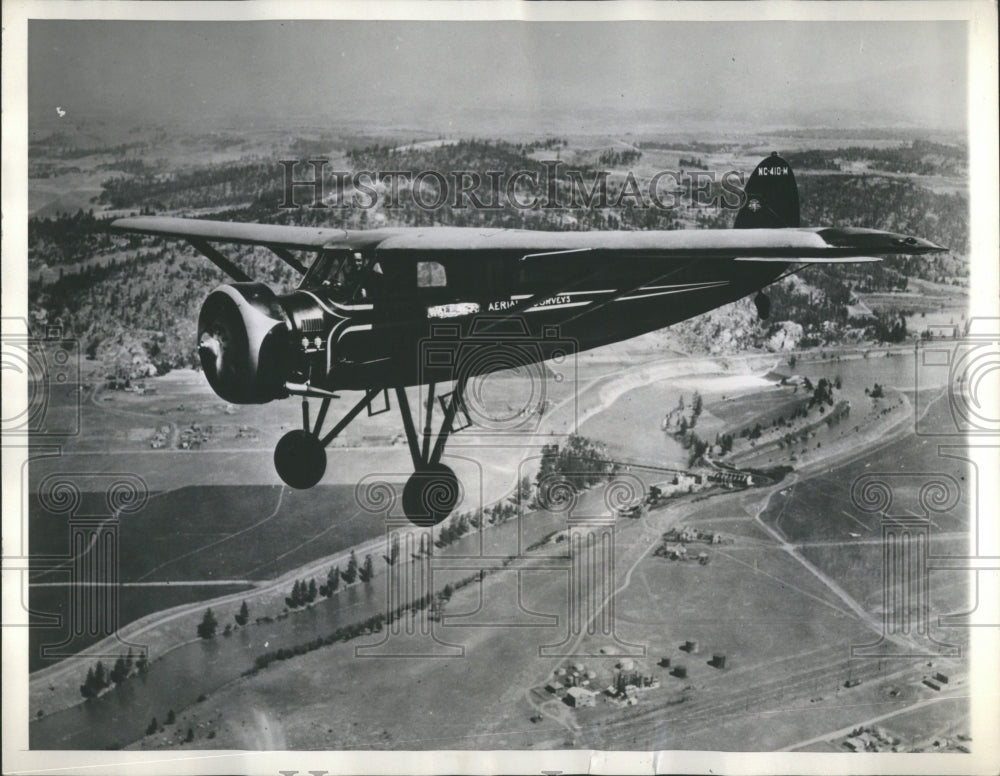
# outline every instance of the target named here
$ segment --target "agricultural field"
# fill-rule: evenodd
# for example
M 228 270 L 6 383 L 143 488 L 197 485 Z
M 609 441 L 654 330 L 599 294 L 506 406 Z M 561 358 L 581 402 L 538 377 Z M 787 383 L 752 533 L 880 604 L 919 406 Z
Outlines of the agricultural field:
M 53 625 L 37 624 L 28 630 L 29 670 L 33 671 L 51 665 L 53 661 L 84 649 L 104 638 L 104 634 L 81 635 L 64 644 L 68 638 L 71 621 L 69 612 L 71 589 L 65 585 L 44 587 L 32 585 L 25 605 L 34 620 L 55 616 L 60 619 Z M 131 587 L 127 585 L 120 586 L 117 595 L 118 601 L 117 622 L 119 626 L 124 626 L 149 614 L 200 601 L 251 590 L 253 585 L 227 584 L 200 585 L 183 583 L 175 585 Z M 42 647 L 49 647 L 53 656 L 43 656 Z M 123 652 L 127 646 L 121 646 Z
M 804 388 L 792 386 L 782 386 L 776 383 L 771 390 L 761 390 L 748 395 L 732 396 L 721 396 L 718 400 L 707 402 L 705 406 L 705 412 L 719 419 L 728 433 L 735 433 L 751 426 L 755 423 L 768 424 L 780 416 L 789 417 L 792 410 L 808 402 L 809 395 Z
M 324 648 L 272 667 L 213 694 L 205 704 L 189 708 L 184 718 L 206 723 L 197 740 L 199 748 L 248 746 L 252 740 L 273 740 L 286 747 L 429 748 L 521 747 L 696 748 L 710 747 L 720 719 L 740 734 L 726 744 L 734 749 L 765 749 L 789 744 L 851 719 L 850 703 L 868 703 L 902 684 L 890 700 L 900 710 L 915 699 L 911 680 L 900 681 L 894 666 L 849 659 L 849 645 L 872 641 L 871 631 L 825 586 L 775 543 L 768 548 L 737 536 L 734 543 L 715 549 L 709 566 L 665 561 L 646 552 L 649 526 L 631 522 L 621 529 L 616 578 L 630 572 L 629 583 L 616 600 L 614 640 L 595 634 L 579 641 L 578 659 L 603 677 L 611 674 L 622 653 L 638 647 L 640 663 L 661 685 L 644 693 L 636 707 L 618 710 L 600 699 L 594 708 L 575 711 L 535 691 L 565 659 L 539 656 L 538 646 L 563 641 L 566 625 L 528 624 L 472 628 L 459 615 L 477 612 L 485 599 L 493 599 L 492 613 L 514 615 L 510 607 L 513 576 L 521 576 L 520 605 L 534 614 L 566 611 L 566 579 L 557 571 L 508 569 L 487 575 L 481 596 L 475 585 L 457 591 L 447 603 L 445 622 L 434 626 L 437 639 L 464 648 L 454 659 L 359 659 L 351 643 Z M 755 722 L 763 712 L 797 721 L 762 735 Z M 476 676 L 477 692 L 449 680 L 460 660 L 462 671 Z M 394 687 L 407 685 L 409 702 L 395 715 Z M 137 743 L 138 748 L 157 748 L 175 741 L 154 736 Z M 715 652 L 727 654 L 727 666 L 721 670 L 710 663 Z M 307 691 L 318 682 L 330 689 L 321 699 Z M 253 702 L 239 707 L 256 711 L 233 711 L 236 699 Z M 696 653 L 682 648 L 691 639 L 698 641 Z M 844 688 L 845 681 L 861 679 L 861 687 Z M 678 664 L 688 669 L 685 678 L 674 676 Z M 673 523 L 673 516 L 663 516 L 659 526 Z M 433 719 L 420 711 L 434 706 Z M 304 694 L 314 699 L 309 705 L 300 703 Z M 368 703 L 356 703 L 363 690 Z M 680 507 L 689 521 L 693 510 Z M 439 581 L 454 580 L 452 571 Z
M 920 438 L 910 435 L 889 449 L 883 448 L 827 473 L 811 478 L 804 487 L 791 486 L 776 495 L 762 517 L 767 524 L 771 525 L 792 542 L 845 539 L 855 532 L 870 538 L 878 535 L 880 515 L 877 511 L 864 511 L 852 502 L 852 488 L 857 484 L 861 489 L 871 478 L 893 481 L 893 505 L 900 515 L 920 515 L 920 490 L 934 474 L 941 473 L 960 486 L 954 505 L 944 513 L 935 513 L 930 517 L 934 530 L 946 533 L 968 530 L 969 488 L 959 484 L 971 481 L 969 470 L 960 460 L 939 457 L 936 445 L 926 438 Z M 860 499 L 863 495 L 859 490 L 856 495 Z

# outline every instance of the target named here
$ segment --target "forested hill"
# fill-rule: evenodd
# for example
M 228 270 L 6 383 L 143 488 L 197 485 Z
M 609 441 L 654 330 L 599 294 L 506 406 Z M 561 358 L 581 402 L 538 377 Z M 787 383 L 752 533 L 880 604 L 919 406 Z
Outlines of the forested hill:
M 224 280 L 222 273 L 183 244 L 145 237 L 109 235 L 100 207 L 114 208 L 116 213 L 165 213 L 244 221 L 311 224 L 358 228 L 382 225 L 475 225 L 548 229 L 662 229 L 731 226 L 733 211 L 690 208 L 682 198 L 677 209 L 639 208 L 629 199 L 617 203 L 626 171 L 655 169 L 647 147 L 581 150 L 570 148 L 564 138 L 530 143 L 478 140 L 430 143 L 356 145 L 330 161 L 331 170 L 478 170 L 485 183 L 475 192 L 481 200 L 490 198 L 488 171 L 544 171 L 544 159 L 564 158 L 554 185 L 568 199 L 569 177 L 575 174 L 590 182 L 599 171 L 608 171 L 608 206 L 520 209 L 505 201 L 500 208 L 478 209 L 448 201 L 429 211 L 405 197 L 388 209 L 384 195 L 373 208 L 280 209 L 284 194 L 281 155 L 166 171 L 163 164 L 99 162 L 111 173 L 93 204 L 98 210 L 29 220 L 30 309 L 33 320 L 58 321 L 110 373 L 149 372 L 196 364 L 194 330 L 199 306 L 211 287 Z M 968 195 L 929 188 L 916 176 L 867 172 L 798 171 L 804 225 L 858 225 L 918 235 L 952 248 L 950 255 L 920 258 L 892 258 L 879 265 L 833 267 L 805 272 L 809 293 L 795 286 L 774 289 L 782 319 L 754 329 L 748 345 L 764 346 L 789 318 L 833 341 L 844 328 L 862 325 L 870 338 L 894 336 L 890 326 L 850 321 L 852 291 L 905 291 L 910 277 L 953 285 L 967 282 Z M 284 288 L 293 282 L 293 272 L 264 249 L 228 249 L 252 276 Z M 515 192 L 523 201 L 545 193 L 523 180 Z M 889 165 L 886 149 L 870 149 L 872 165 Z M 915 166 L 913 147 L 903 147 L 898 167 Z M 938 148 L 922 148 L 925 156 L 941 157 Z M 851 160 L 864 155 L 858 149 L 849 149 Z

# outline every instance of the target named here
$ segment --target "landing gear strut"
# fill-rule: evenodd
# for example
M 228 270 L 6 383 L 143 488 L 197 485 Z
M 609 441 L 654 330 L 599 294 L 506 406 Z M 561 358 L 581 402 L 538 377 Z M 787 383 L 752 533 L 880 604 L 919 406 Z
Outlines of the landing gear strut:
M 419 441 L 405 390 L 402 386 L 396 386 L 395 391 L 415 471 L 407 480 L 402 493 L 403 510 L 412 523 L 425 527 L 434 526 L 450 515 L 459 499 L 460 489 L 456 474 L 440 460 L 458 412 L 465 386 L 464 380 L 458 382 L 450 395 L 442 398 L 444 417 L 432 450 L 431 440 L 435 384 L 430 384 L 422 447 Z M 274 451 L 274 462 L 279 477 L 292 488 L 309 489 L 321 481 L 326 469 L 326 448 L 362 410 L 369 408 L 382 389 L 369 389 L 362 398 L 324 437 L 319 435 L 333 397 L 324 397 L 314 425 L 310 426 L 308 398 L 302 400 L 303 428 L 290 431 L 282 437 Z
M 361 411 L 369 406 L 380 391 L 376 389 L 369 389 L 361 400 L 321 439 L 319 434 L 328 411 L 332 397 L 324 397 L 314 426 L 310 429 L 309 407 L 307 397 L 302 399 L 303 428 L 291 431 L 282 437 L 274 450 L 274 464 L 280 478 L 291 487 L 298 489 L 307 489 L 316 486 L 326 471 L 326 447 Z
M 457 477 L 451 469 L 440 461 L 464 392 L 465 381 L 459 380 L 444 405 L 445 413 L 433 449 L 431 449 L 431 439 L 435 385 L 430 383 L 422 448 L 419 444 L 415 426 L 404 387 L 397 386 L 396 394 L 415 471 L 406 482 L 403 492 L 403 509 L 409 520 L 418 526 L 427 527 L 436 525 L 450 515 L 458 501 L 460 493 Z

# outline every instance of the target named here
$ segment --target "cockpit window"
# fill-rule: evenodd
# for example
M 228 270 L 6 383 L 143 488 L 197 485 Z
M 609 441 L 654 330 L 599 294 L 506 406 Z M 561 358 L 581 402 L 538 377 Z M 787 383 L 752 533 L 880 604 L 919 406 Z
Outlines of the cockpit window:
M 433 261 L 422 261 L 417 263 L 417 284 L 418 288 L 442 288 L 447 286 L 447 278 L 445 269 L 440 263 Z
M 373 267 L 371 260 L 359 252 L 340 250 L 324 251 L 310 268 L 303 281 L 303 287 L 317 287 L 330 290 L 339 299 L 347 302 L 368 299 L 376 289 L 381 276 L 381 269 L 377 263 Z

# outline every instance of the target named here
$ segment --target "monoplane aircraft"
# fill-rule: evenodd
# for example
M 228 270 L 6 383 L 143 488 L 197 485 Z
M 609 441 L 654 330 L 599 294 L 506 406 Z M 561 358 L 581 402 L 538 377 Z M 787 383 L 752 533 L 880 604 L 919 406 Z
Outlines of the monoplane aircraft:
M 298 395 L 302 402 L 302 428 L 287 433 L 275 447 L 274 462 L 281 480 L 295 488 L 312 488 L 326 473 L 326 447 L 364 410 L 387 409 L 390 390 L 396 397 L 415 471 L 404 486 L 402 504 L 409 519 L 420 525 L 435 525 L 451 513 L 460 494 L 455 474 L 441 459 L 462 408 L 469 378 L 510 366 L 510 359 L 494 357 L 498 347 L 515 346 L 523 359 L 534 362 L 567 357 L 568 351 L 594 348 L 657 330 L 754 293 L 759 315 L 767 318 L 770 304 L 761 289 L 812 264 L 879 261 L 878 255 L 927 253 L 947 250 L 921 238 L 862 228 L 800 227 L 798 192 L 790 165 L 775 153 L 758 164 L 747 183 L 733 230 L 619 231 L 557 232 L 481 228 L 382 228 L 362 231 L 148 216 L 121 218 L 111 224 L 117 230 L 185 239 L 234 280 L 209 293 L 198 319 L 198 348 L 204 373 L 215 392 L 229 403 L 261 403 Z M 303 275 L 297 290 L 283 295 L 252 279 L 213 246 L 218 243 L 263 245 Z M 363 390 L 363 397 L 324 435 L 322 425 L 339 390 Z M 404 388 L 426 384 L 430 392 L 423 435 L 418 433 Z M 438 398 L 444 415 L 435 441 L 431 440 L 435 385 L 452 382 L 452 391 Z M 309 398 L 321 400 L 315 422 L 310 422 Z M 292 251 L 314 255 L 308 267 Z

